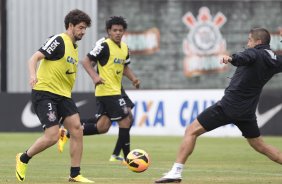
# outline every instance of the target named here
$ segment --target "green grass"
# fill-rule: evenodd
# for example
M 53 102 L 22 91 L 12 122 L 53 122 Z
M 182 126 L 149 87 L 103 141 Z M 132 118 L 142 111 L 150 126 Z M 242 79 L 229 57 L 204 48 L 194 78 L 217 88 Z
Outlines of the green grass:
M 202 137 L 198 139 L 198 143 L 194 152 L 186 164 L 183 174 L 183 183 L 194 184 L 282 184 L 282 166 L 274 163 L 251 149 L 244 138 L 212 138 Z M 94 179 L 97 184 L 147 184 L 152 183 L 164 173 L 170 169 L 175 159 L 175 156 L 182 137 L 156 137 L 134 136 L 130 139 L 132 140 L 131 149 L 140 148 L 145 150 L 149 153 L 152 163 L 148 170 L 143 173 L 136 173 L 132 172 L 125 167 L 116 163 L 111 163 L 108 161 L 116 140 L 116 136 L 102 135 L 85 137 L 84 142 L 84 150 L 82 164 L 82 174 L 90 179 Z M 36 156 L 30 161 L 25 182 L 27 184 L 40 184 L 46 183 L 50 184 L 67 183 L 67 178 L 69 174 L 69 162 L 68 145 L 65 149 L 65 153 L 59 154 L 55 145 L 47 150 Z M 17 152 L 21 152 L 28 148 L 41 134 L 37 133 L 0 133 L 1 160 L 0 161 L 0 184 L 10 184 L 19 183 L 16 179 L 14 172 L 15 166 L 15 156 Z M 266 141 L 282 150 L 281 137 L 266 137 Z

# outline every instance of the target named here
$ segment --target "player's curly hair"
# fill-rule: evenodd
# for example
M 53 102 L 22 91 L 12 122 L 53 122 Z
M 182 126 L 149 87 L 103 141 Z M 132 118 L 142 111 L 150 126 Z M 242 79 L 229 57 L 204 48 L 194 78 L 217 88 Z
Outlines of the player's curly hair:
M 127 28 L 127 23 L 124 17 L 120 16 L 113 16 L 109 18 L 106 22 L 106 31 L 109 29 L 111 29 L 112 25 L 122 25 L 125 31 Z
M 91 26 L 91 17 L 90 19 L 89 15 L 82 11 L 78 9 L 75 9 L 71 11 L 65 16 L 64 24 L 65 22 L 65 28 L 68 29 L 69 25 L 69 23 L 72 23 L 74 26 L 82 22 L 85 22 L 88 28 L 89 27 Z

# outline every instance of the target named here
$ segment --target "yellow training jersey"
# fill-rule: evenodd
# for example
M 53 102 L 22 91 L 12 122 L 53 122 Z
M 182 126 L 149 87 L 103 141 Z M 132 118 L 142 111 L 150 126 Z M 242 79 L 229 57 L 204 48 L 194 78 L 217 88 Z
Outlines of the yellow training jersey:
M 97 63 L 97 67 L 99 75 L 99 76 L 105 80 L 105 84 L 99 85 L 96 86 L 95 92 L 95 96 L 107 96 L 120 95 L 121 93 L 121 87 L 124 68 L 124 66 L 130 62 L 127 44 L 123 42 L 121 42 L 120 46 L 118 45 L 110 39 L 108 38 L 101 44 L 102 48 L 101 50 L 95 50 L 95 47 L 88 55 L 88 56 L 92 61 L 96 61 Z
M 33 89 L 38 90 L 46 91 L 63 96 L 71 98 L 71 92 L 75 82 L 77 70 L 78 58 L 78 52 L 77 47 L 72 41 L 70 37 L 67 34 L 63 33 L 62 34 L 56 35 L 50 38 L 43 47 L 38 50 L 43 53 L 45 57 L 40 63 L 39 67 L 37 71 L 37 77 L 38 81 Z

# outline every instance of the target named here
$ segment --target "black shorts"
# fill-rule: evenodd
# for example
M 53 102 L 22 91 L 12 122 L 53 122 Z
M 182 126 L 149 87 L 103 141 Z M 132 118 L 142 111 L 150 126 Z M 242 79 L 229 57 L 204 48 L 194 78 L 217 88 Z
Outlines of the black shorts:
M 31 100 L 32 100 L 33 107 L 41 123 L 43 128 L 48 128 L 59 124 L 59 120 L 68 116 L 78 113 L 78 110 L 75 104 L 72 99 L 45 91 L 42 91 L 32 90 Z
M 120 95 L 116 95 L 112 96 L 101 96 L 97 97 L 96 95 L 96 104 L 97 112 L 96 116 L 97 120 L 101 115 L 107 115 L 110 119 L 112 121 L 117 121 L 121 120 L 127 116 L 128 116 L 129 112 L 127 108 L 127 106 L 126 102 L 122 96 Z
M 135 105 L 134 104 L 128 96 L 123 88 L 121 90 L 121 95 L 124 100 L 125 100 L 126 104 L 126 106 L 132 109 L 133 109 Z
M 222 109 L 222 107 L 217 103 L 204 110 L 202 113 L 199 114 L 197 118 L 200 123 L 205 129 L 206 131 L 210 131 L 224 125 L 231 124 L 231 123 L 237 126 L 240 130 L 245 138 L 256 138 L 260 136 L 260 133 L 259 128 L 257 124 L 256 118 L 245 119 L 243 120 L 233 119 L 227 116 Z

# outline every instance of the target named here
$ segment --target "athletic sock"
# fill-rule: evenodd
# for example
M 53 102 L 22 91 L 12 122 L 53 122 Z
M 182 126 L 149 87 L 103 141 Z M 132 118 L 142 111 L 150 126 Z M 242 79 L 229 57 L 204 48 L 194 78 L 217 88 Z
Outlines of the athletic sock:
M 113 155 L 119 156 L 120 152 L 122 148 L 121 140 L 120 139 L 118 135 L 118 137 L 113 153 Z
M 174 164 L 169 172 L 165 174 L 166 175 L 162 178 L 177 179 L 181 178 L 181 177 L 184 165 L 179 163 L 174 163 Z
M 97 127 L 97 124 L 90 123 L 88 124 L 84 124 L 83 133 L 83 135 L 92 135 L 99 134 Z
M 71 167 L 70 171 L 70 175 L 73 179 L 74 178 L 79 175 L 80 175 L 80 167 Z
M 184 165 L 179 163 L 174 163 L 174 164 L 171 170 L 172 171 L 177 174 L 179 173 L 180 175 L 182 173 Z
M 27 155 L 27 151 L 23 153 L 20 158 L 21 162 L 25 163 L 26 165 L 32 157 L 30 157 Z
M 97 123 L 97 119 L 95 118 L 90 118 L 86 119 L 81 119 L 81 125 L 86 124 L 96 124 Z
M 84 128 L 83 129 L 83 135 L 92 135 L 99 134 L 97 127 L 97 119 L 95 118 L 90 118 L 88 119 L 81 119 L 81 124 Z M 66 135 L 69 139 L 70 138 L 70 134 L 68 130 Z
M 119 138 L 118 138 L 120 142 L 123 152 L 124 156 L 125 159 L 130 151 L 130 133 L 129 135 L 130 128 L 119 128 Z

